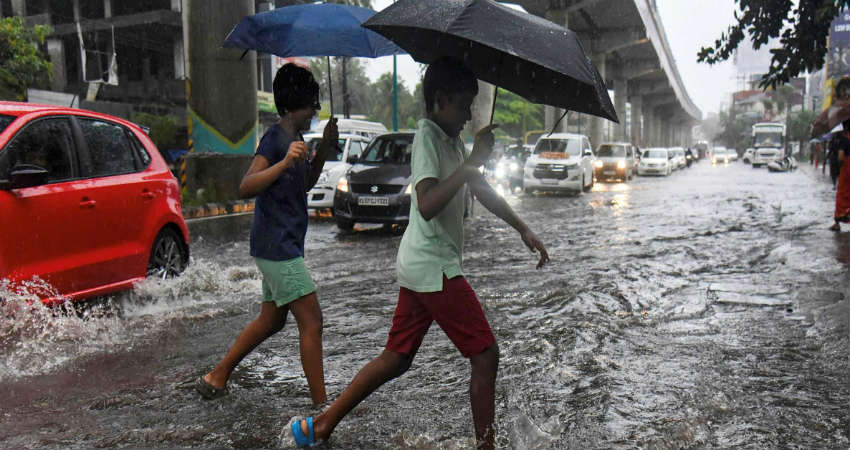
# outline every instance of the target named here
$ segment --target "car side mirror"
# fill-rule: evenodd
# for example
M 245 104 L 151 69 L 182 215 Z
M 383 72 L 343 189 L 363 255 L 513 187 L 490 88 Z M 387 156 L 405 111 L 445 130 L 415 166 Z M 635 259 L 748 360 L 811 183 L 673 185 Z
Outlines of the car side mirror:
M 584 156 L 593 156 L 592 152 L 589 150 L 585 150 L 584 152 Z
M 346 160 L 347 163 L 352 164 L 356 163 L 358 159 L 358 156 L 356 155 L 349 155 Z
M 45 184 L 48 180 L 48 172 L 45 168 L 31 164 L 18 164 L 13 167 L 9 175 L 9 179 L 0 181 L 0 189 L 5 190 L 17 189 L 31 187 Z

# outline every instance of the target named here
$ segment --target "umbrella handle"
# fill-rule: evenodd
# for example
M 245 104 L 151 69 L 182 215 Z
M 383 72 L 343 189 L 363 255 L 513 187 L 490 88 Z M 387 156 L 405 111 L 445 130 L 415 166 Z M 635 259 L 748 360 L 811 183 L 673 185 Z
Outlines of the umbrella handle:
M 326 56 L 327 60 L 328 72 L 328 87 L 329 93 L 330 113 L 330 117 L 333 118 L 333 106 L 332 83 L 330 57 Z
M 494 92 L 492 105 L 491 112 L 490 123 L 492 126 L 494 117 L 495 110 L 498 91 L 498 86 L 494 86 Z
M 557 128 L 561 121 L 562 121 L 569 111 L 565 109 L 563 114 L 562 115 L 554 125 L 552 129 L 547 136 L 548 137 L 552 135 Z

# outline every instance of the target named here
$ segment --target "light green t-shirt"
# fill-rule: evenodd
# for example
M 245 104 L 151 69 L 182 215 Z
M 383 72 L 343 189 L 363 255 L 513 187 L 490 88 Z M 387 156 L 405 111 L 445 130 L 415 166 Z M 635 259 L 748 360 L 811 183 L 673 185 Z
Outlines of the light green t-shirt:
M 415 186 L 425 178 L 435 178 L 441 181 L 449 177 L 465 161 L 466 151 L 460 137 L 450 137 L 435 123 L 427 119 L 423 119 L 418 122 L 418 127 L 412 146 L 411 177 L 413 186 L 409 222 L 408 226 L 402 238 L 397 257 L 397 278 L 401 286 L 416 292 L 434 292 L 442 290 L 442 277 L 452 278 L 461 275 L 463 239 L 463 220 L 464 206 L 463 189 L 458 190 L 456 194 L 436 216 L 427 221 L 420 214 Z

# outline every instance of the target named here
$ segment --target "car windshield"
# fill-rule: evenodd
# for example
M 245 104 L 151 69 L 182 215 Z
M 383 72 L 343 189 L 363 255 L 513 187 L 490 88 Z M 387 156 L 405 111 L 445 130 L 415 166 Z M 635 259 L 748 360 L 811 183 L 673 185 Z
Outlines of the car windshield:
M 643 158 L 650 158 L 667 159 L 667 152 L 663 150 L 648 150 L 643 154 Z
M 598 148 L 596 155 L 599 157 L 626 157 L 626 150 L 624 146 L 618 145 L 609 145 L 603 144 Z
M 336 151 L 332 151 L 327 155 L 326 162 L 337 161 L 341 161 L 344 151 L 345 147 L 346 139 L 339 139 L 337 142 Z M 315 153 L 318 149 L 319 144 L 321 143 L 322 139 L 321 137 L 315 137 L 308 140 L 307 143 L 311 153 L 311 155 L 315 155 Z
M 4 131 L 16 118 L 15 116 L 4 115 L 0 115 L 0 132 Z
M 779 132 L 760 132 L 755 135 L 755 147 L 774 147 L 782 145 L 782 134 Z
M 371 164 L 409 164 L 411 157 L 413 135 L 395 135 L 393 136 L 383 136 L 375 139 L 360 158 L 357 162 Z
M 580 141 L 579 139 L 539 139 L 535 148 L 534 154 L 551 153 L 566 153 L 572 156 L 579 156 L 581 148 Z

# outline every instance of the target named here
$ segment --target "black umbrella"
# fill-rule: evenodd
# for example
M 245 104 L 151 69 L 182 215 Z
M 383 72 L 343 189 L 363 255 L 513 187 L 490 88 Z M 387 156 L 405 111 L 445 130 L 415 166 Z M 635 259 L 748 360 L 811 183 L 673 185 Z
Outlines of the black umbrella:
M 618 122 L 617 115 L 600 74 L 586 55 L 575 33 L 540 17 L 512 9 L 491 0 L 402 0 L 375 14 L 362 25 L 393 41 L 419 62 L 428 64 L 446 55 L 461 60 L 482 80 L 511 91 L 533 102 L 594 115 Z

